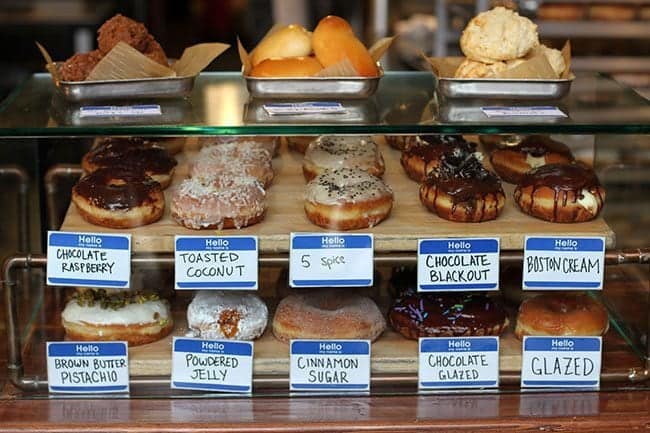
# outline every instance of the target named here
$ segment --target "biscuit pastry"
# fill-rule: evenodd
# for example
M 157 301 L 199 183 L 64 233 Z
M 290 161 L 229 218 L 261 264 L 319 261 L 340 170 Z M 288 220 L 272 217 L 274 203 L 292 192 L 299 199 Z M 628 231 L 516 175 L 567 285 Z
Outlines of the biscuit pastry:
M 498 62 L 490 64 L 474 61 L 466 58 L 455 71 L 454 78 L 490 78 L 507 68 L 506 63 L 502 62 Z
M 470 21 L 463 32 L 460 41 L 461 49 L 468 59 L 488 63 L 510 60 L 525 56 L 530 50 L 539 44 L 537 26 L 527 18 L 519 16 L 516 12 L 500 7 L 479 14 Z

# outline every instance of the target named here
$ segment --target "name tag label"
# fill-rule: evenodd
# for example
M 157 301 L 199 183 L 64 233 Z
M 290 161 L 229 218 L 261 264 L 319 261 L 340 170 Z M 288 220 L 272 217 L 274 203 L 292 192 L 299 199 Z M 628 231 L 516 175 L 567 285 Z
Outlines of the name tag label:
M 453 337 L 449 338 L 419 338 L 419 375 L 418 384 L 420 389 L 465 388 L 478 388 L 497 387 L 499 379 L 499 337 Z
M 489 118 L 498 117 L 527 116 L 538 117 L 568 117 L 566 113 L 565 113 L 556 106 L 520 106 L 516 107 L 506 106 L 489 106 L 485 107 L 481 107 L 481 111 Z
M 373 236 L 369 234 L 356 234 L 352 235 L 336 234 L 305 234 L 291 233 L 289 282 L 291 287 L 371 286 L 373 282 L 373 260 L 374 256 L 373 245 Z
M 337 114 L 346 113 L 346 110 L 340 102 L 300 102 L 298 103 L 270 103 L 262 105 L 264 109 L 270 116 L 281 115 L 319 114 Z
M 521 383 L 521 387 L 575 387 L 582 388 L 586 387 L 595 388 L 599 387 L 601 366 L 602 348 L 602 337 L 541 337 L 525 336 L 523 342 L 523 349 Z
M 605 237 L 526 237 L 525 242 L 523 273 L 523 290 L 558 290 L 577 289 L 602 290 L 603 284 L 605 253 Z
M 153 116 L 157 116 L 162 115 L 162 113 L 160 105 L 154 104 L 146 104 L 144 105 L 118 106 L 82 106 L 80 109 L 80 118 L 107 117 L 130 117 Z
M 257 237 L 251 236 L 208 237 L 188 236 L 175 236 L 175 286 L 177 290 L 209 289 L 258 290 L 258 242 Z
M 46 342 L 48 383 L 49 393 L 108 393 L 129 392 L 128 351 L 127 342 Z
M 369 340 L 292 340 L 290 346 L 290 391 L 368 391 L 370 387 L 370 348 L 371 344 Z
M 253 354 L 253 343 L 248 341 L 222 340 L 208 340 L 174 337 L 173 342 L 171 387 L 179 389 L 204 390 L 238 393 L 248 393 L 252 391 Z
M 49 231 L 48 236 L 47 259 L 47 285 L 118 288 L 129 288 L 131 265 L 131 235 L 111 235 L 88 233 L 73 233 Z
M 498 238 L 455 238 L 451 239 L 421 239 L 418 243 L 418 292 L 437 291 L 466 290 L 481 291 L 497 290 L 499 282 L 499 258 L 500 244 Z

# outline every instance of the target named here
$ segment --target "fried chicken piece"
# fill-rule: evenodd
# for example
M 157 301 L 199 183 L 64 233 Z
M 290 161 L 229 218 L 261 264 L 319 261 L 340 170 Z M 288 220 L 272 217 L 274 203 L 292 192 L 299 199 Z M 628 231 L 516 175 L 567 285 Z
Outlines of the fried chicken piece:
M 144 25 L 120 14 L 117 14 L 104 23 L 98 30 L 98 43 L 99 49 L 105 56 L 118 42 L 125 42 L 139 51 L 143 52 L 147 49 L 150 42 L 153 39 Z
M 155 61 L 165 66 L 168 66 L 168 62 L 167 57 L 163 49 L 157 41 L 152 37 L 151 38 L 146 48 L 143 52 L 146 56 Z
M 84 81 L 92 70 L 103 57 L 102 53 L 98 50 L 85 53 L 78 53 L 66 60 L 59 70 L 62 81 Z

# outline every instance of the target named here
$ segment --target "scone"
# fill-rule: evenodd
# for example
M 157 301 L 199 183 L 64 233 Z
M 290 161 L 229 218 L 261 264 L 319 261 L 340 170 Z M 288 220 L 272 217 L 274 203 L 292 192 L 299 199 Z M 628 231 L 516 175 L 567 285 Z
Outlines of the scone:
M 490 78 L 507 68 L 505 62 L 498 62 L 490 64 L 474 61 L 466 58 L 459 66 L 455 72 L 454 78 Z
M 566 64 L 562 55 L 561 51 L 553 48 L 548 47 L 542 44 L 540 47 L 554 71 L 559 77 L 564 71 L 566 67 Z
M 467 58 L 485 63 L 492 63 L 520 58 L 524 56 L 533 48 L 539 44 L 537 26 L 527 18 L 519 16 L 517 13 L 502 7 L 498 7 L 488 11 L 481 13 L 472 19 L 464 30 L 460 40 L 461 49 Z

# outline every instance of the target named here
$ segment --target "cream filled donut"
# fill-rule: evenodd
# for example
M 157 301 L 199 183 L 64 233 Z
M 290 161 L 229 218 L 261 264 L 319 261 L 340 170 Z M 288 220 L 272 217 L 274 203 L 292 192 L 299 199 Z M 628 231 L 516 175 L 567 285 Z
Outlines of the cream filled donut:
M 213 178 L 214 176 L 223 174 L 252 176 L 259 180 L 264 187 L 268 187 L 272 182 L 274 175 L 269 151 L 253 143 L 248 142 L 246 143 L 228 143 L 203 147 L 193 161 L 190 173 L 191 177 L 204 178 Z
M 191 229 L 199 229 L 216 228 L 220 230 L 230 228 L 242 228 L 259 222 L 263 219 L 266 209 L 266 194 L 262 184 L 255 178 L 250 176 L 223 175 L 213 178 L 192 178 L 184 180 L 172 193 L 171 210 L 171 217 L 181 225 Z
M 307 181 L 312 179 L 326 170 L 333 170 L 341 168 L 354 168 L 361 169 L 375 176 L 381 177 L 385 169 L 384 160 L 371 136 L 358 137 L 354 136 L 344 137 L 322 136 L 310 143 L 306 151 L 303 162 L 303 173 Z
M 336 170 L 328 170 L 316 177 L 307 184 L 305 192 L 305 211 L 308 219 L 315 224 L 327 228 L 343 230 L 348 230 L 372 227 L 385 219 L 391 211 L 393 202 L 393 192 L 382 180 L 358 168 L 343 168 Z
M 242 340 L 254 340 L 263 334 L 268 320 L 268 310 L 263 300 L 258 296 L 252 293 L 214 290 L 198 292 L 188 307 L 187 314 L 188 326 L 197 337 L 208 339 L 219 339 L 224 338 Z

